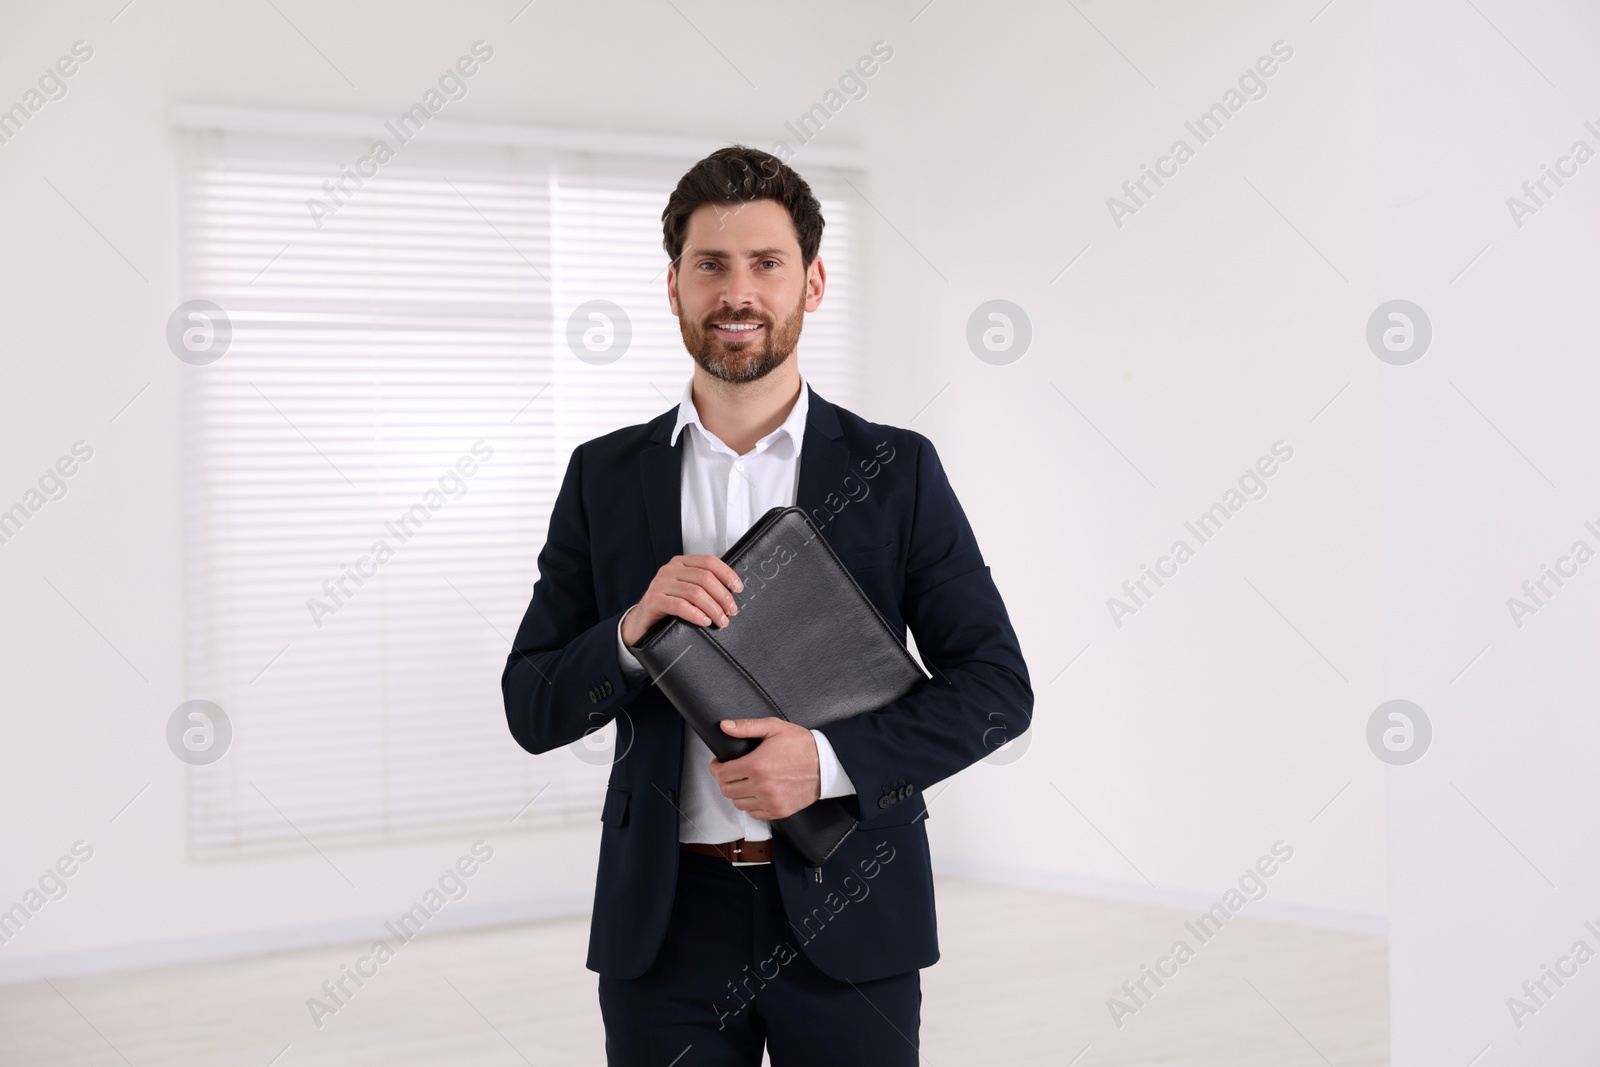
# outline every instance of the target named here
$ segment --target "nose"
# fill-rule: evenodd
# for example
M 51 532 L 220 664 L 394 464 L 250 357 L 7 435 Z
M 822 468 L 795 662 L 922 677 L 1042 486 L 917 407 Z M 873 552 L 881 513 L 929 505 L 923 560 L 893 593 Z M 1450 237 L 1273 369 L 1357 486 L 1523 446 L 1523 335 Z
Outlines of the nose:
M 739 313 L 751 313 L 759 315 L 756 305 L 757 289 L 753 282 L 753 276 L 747 268 L 741 266 L 730 270 L 721 296 L 723 305 Z

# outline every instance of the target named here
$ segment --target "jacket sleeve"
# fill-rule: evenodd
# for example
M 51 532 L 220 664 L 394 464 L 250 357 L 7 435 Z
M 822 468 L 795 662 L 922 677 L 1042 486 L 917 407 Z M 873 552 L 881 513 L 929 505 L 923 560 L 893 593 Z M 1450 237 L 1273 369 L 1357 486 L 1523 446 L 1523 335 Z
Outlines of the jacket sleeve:
M 518 629 L 500 683 L 509 727 L 515 740 L 530 753 L 543 753 L 570 743 L 603 726 L 648 685 L 648 678 L 622 671 L 617 648 L 621 611 L 599 619 L 596 601 L 589 523 L 583 497 L 583 462 L 581 446 L 573 452 L 551 513 L 547 540 L 537 559 L 538 574 L 529 606 Z
M 1003 602 L 932 443 L 919 435 L 914 509 L 901 611 L 932 677 L 916 691 L 881 708 L 821 727 L 856 789 L 864 822 L 881 813 L 880 809 L 944 779 L 984 757 L 1005 740 L 1019 736 L 1031 723 L 1033 696 L 1027 668 Z

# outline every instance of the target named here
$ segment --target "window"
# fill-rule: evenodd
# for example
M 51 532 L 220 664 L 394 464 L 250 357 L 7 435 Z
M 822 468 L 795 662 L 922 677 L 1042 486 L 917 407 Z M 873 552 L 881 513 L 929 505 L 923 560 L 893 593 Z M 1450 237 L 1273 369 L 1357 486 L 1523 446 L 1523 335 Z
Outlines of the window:
M 507 732 L 497 680 L 531 590 L 552 504 L 571 449 L 591 436 L 656 416 L 674 404 L 692 367 L 666 303 L 659 216 L 672 185 L 704 149 L 609 137 L 606 148 L 572 148 L 560 136 L 431 127 L 358 185 L 351 178 L 373 141 L 320 120 L 260 122 L 178 115 L 182 298 L 215 301 L 232 323 L 232 342 L 218 361 L 185 368 L 187 695 L 221 704 L 233 724 L 232 748 L 218 763 L 190 768 L 190 847 L 198 858 L 317 843 L 368 842 L 485 826 L 521 829 L 594 819 L 609 767 L 588 748 L 529 756 Z M 853 196 L 838 169 L 804 166 L 825 211 L 829 297 L 807 322 L 800 349 L 802 372 L 827 398 L 851 404 Z M 567 345 L 567 317 L 593 298 L 622 306 L 633 330 L 625 356 L 602 366 L 577 358 Z

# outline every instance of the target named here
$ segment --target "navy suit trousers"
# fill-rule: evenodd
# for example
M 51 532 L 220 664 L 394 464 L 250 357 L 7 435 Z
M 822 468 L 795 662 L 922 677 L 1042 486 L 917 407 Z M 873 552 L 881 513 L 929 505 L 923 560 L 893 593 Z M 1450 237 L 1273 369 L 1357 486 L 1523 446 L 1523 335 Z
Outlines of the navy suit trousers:
M 804 957 L 804 938 L 787 920 L 771 864 L 736 866 L 719 857 L 682 853 L 670 918 L 659 954 L 647 972 L 635 979 L 599 978 L 599 999 L 605 1026 L 608 1067 L 760 1067 L 764 1044 L 773 1067 L 898 1067 L 918 1064 L 921 992 L 919 970 L 859 983 L 833 980 Z M 842 932 L 825 927 L 809 935 L 819 940 Z

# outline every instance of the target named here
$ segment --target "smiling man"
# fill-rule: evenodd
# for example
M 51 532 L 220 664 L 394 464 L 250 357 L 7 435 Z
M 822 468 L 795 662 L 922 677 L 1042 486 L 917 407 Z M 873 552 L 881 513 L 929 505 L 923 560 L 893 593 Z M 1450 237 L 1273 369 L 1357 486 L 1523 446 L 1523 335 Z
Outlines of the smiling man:
M 805 314 L 819 308 L 825 289 L 820 205 L 801 176 L 768 153 L 737 145 L 710 154 L 685 173 L 663 211 L 668 300 L 695 368 L 678 404 L 649 422 L 615 431 L 575 448 L 553 508 L 533 595 L 501 679 L 510 732 L 530 752 L 549 752 L 615 720 L 618 743 L 606 794 L 587 966 L 597 973 L 609 1065 L 630 1067 L 759 1066 L 766 1047 L 775 1066 L 917 1064 L 920 1018 L 920 970 L 938 959 L 924 791 L 1029 728 L 1033 699 L 1027 669 L 1000 596 L 931 441 L 912 431 L 867 421 L 819 396 L 801 377 L 795 353 Z M 802 506 L 900 639 L 908 625 L 934 678 L 914 693 L 877 710 L 810 731 L 778 717 L 724 721 L 727 733 L 760 740 L 752 753 L 727 763 L 715 760 L 628 650 L 652 624 L 672 616 L 698 626 L 728 626 L 742 583 L 720 556 L 771 506 Z M 822 868 L 813 869 L 768 825 L 824 797 L 839 797 L 861 821 Z

